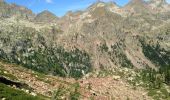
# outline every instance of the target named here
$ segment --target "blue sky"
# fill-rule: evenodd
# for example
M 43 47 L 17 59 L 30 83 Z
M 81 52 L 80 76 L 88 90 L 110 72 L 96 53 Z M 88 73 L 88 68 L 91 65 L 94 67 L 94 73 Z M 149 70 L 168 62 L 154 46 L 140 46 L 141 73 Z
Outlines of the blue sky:
M 93 3 L 97 1 L 95 0 L 5 0 L 6 2 L 11 3 L 16 3 L 16 4 L 24 6 L 30 9 L 35 13 L 38 13 L 44 10 L 48 10 L 52 12 L 58 16 L 63 16 L 66 12 L 71 10 L 74 11 L 78 10 L 82 10 L 86 8 L 92 4 Z M 128 0 L 102 0 L 107 2 L 109 1 L 113 1 L 117 3 L 118 5 L 122 6 L 128 3 L 130 1 Z M 167 1 L 170 3 L 170 0 Z

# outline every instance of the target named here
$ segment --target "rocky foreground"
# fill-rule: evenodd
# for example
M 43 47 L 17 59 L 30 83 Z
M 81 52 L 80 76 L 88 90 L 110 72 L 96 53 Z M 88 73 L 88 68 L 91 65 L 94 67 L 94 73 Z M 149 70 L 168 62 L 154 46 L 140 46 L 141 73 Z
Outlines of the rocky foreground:
M 40 74 L 36 72 L 26 69 L 20 66 L 17 66 L 13 64 L 9 64 L 2 62 L 0 64 L 1 73 L 4 73 L 6 78 L 10 80 L 14 80 L 23 83 L 27 84 L 31 89 L 29 90 L 28 88 L 28 90 L 24 88 L 20 89 L 22 90 L 29 94 L 29 93 L 34 96 L 38 94 L 40 94 L 46 96 L 48 100 L 48 97 L 52 97 L 54 94 L 53 92 L 58 89 L 61 85 L 63 86 L 62 90 L 67 90 L 65 94 L 61 94 L 60 98 L 64 99 L 69 99 L 70 97 L 69 92 L 74 92 L 74 89 L 68 89 L 69 88 L 74 88 L 74 84 L 79 84 L 79 87 L 77 91 L 81 94 L 79 99 L 84 100 L 88 100 L 92 98 L 95 100 L 114 100 L 112 99 L 119 100 L 124 100 L 128 99 L 133 100 L 137 99 L 142 100 L 151 100 L 151 97 L 147 96 L 147 91 L 145 90 L 141 87 L 136 87 L 131 86 L 128 82 L 117 75 L 109 75 L 104 77 L 96 76 L 86 76 L 85 78 L 77 80 L 70 78 L 63 78 Z M 12 88 L 17 88 L 16 86 L 12 86 Z M 15 79 L 12 78 L 15 77 Z

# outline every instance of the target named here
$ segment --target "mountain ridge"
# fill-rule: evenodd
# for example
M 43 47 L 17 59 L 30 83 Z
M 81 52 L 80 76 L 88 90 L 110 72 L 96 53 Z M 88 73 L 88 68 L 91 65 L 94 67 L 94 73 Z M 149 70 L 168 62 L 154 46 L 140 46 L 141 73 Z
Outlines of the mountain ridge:
M 44 11 L 38 14 L 28 13 L 22 11 L 29 11 L 28 9 L 15 5 L 0 2 L 0 15 L 2 14 L 0 21 L 0 61 L 4 62 L 0 68 L 0 75 L 9 76 L 13 73 L 21 82 L 22 80 L 35 90 L 34 92 L 56 98 L 62 97 L 67 99 L 72 97 L 75 98 L 89 99 L 93 98 L 96 100 L 103 97 L 103 100 L 112 98 L 115 99 L 121 100 L 129 99 L 136 100 L 136 98 L 143 100 L 143 99 L 152 100 L 151 98 L 164 99 L 170 99 L 168 90 L 170 82 L 170 40 L 169 42 L 170 34 L 170 15 L 166 3 L 161 3 L 161 7 L 157 6 L 153 1 L 152 3 L 146 2 L 146 3 L 141 0 L 134 0 L 124 7 L 120 7 L 113 3 L 98 2 L 83 11 L 69 12 L 64 16 L 60 18 L 57 17 L 52 13 L 48 11 Z M 56 90 L 68 91 L 61 96 L 54 91 Z M 11 67 L 11 63 L 21 67 Z M 26 15 L 32 16 L 27 19 Z M 11 12 L 8 12 L 8 7 Z M 107 83 L 101 83 L 105 81 Z M 136 90 L 132 88 L 138 88 Z M 136 92 L 139 95 L 135 95 Z M 22 74 L 17 74 L 22 72 Z M 59 85 L 60 83 L 63 87 Z

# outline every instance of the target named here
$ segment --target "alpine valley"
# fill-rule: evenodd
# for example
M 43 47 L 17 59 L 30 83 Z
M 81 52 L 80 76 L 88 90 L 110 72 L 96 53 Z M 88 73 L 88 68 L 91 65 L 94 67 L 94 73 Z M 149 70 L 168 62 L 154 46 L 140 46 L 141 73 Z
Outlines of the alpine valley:
M 58 17 L 50 11 L 46 10 L 38 14 L 33 13 L 33 12 L 25 7 L 14 4 L 7 4 L 4 0 L 0 0 L 0 99 L 5 100 L 77 100 L 170 100 L 170 5 L 164 0 L 132 0 L 126 5 L 122 7 L 118 6 L 115 2 L 107 2 L 97 1 L 86 9 L 81 11 L 70 11 L 62 17 Z

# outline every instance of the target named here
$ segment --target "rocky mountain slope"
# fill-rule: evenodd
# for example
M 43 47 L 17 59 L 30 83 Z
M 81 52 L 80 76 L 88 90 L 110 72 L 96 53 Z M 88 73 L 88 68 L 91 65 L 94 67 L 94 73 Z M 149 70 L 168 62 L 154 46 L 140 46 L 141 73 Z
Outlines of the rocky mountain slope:
M 131 99 L 141 98 L 143 100 L 141 96 L 146 90 L 142 90 L 143 92 L 136 92 L 132 89 L 125 87 L 129 82 L 129 77 L 135 80 L 130 80 L 130 83 L 141 85 L 139 87 L 135 85 L 138 89 L 144 87 L 148 89 L 153 88 L 151 92 L 156 91 L 157 87 L 161 88 L 160 84 L 164 84 L 163 87 L 167 94 L 162 92 L 159 94 L 154 92 L 155 99 L 157 97 L 169 99 L 168 93 L 169 93 L 167 88 L 170 83 L 170 29 L 169 31 L 170 23 L 170 5 L 163 0 L 152 0 L 148 1 L 140 0 L 131 0 L 128 4 L 123 7 L 119 7 L 113 2 L 97 2 L 93 4 L 84 11 L 69 12 L 64 16 L 60 18 L 57 17 L 49 11 L 45 11 L 37 15 L 27 8 L 12 4 L 8 4 L 2 0 L 0 0 L 0 59 L 8 63 L 13 63 L 44 74 L 69 78 L 81 79 L 86 78 L 82 81 L 90 81 L 96 88 L 90 90 L 97 90 L 97 97 L 93 98 L 97 100 L 99 99 L 101 94 L 103 99 L 108 99 L 112 98 L 126 100 L 129 94 Z M 29 85 L 38 93 L 41 89 L 41 87 L 35 87 L 24 77 L 17 76 L 17 78 Z M 115 82 L 112 80 L 115 74 L 122 77 L 119 79 L 122 80 L 122 87 L 116 87 L 116 84 L 110 85 Z M 121 75 L 123 68 L 134 71 L 135 75 L 131 77 L 131 74 L 125 73 Z M 11 69 L 5 66 L 3 70 L 16 71 L 12 73 L 18 73 L 15 69 Z M 101 84 L 101 80 L 108 81 L 108 87 Z M 122 93 L 127 95 L 122 97 L 117 93 L 118 89 L 122 91 Z M 52 85 L 52 87 L 40 92 L 54 91 Z M 125 93 L 121 88 L 123 88 L 128 91 L 133 91 L 132 94 Z M 95 86 L 91 80 L 97 80 L 99 86 Z M 86 95 L 96 95 L 96 93 L 89 94 L 89 90 Z M 134 92 L 138 94 L 136 97 L 132 98 L 134 96 Z M 104 77 L 101 78 L 101 73 L 104 73 Z M 113 92 L 113 88 L 114 86 L 117 90 Z M 45 92 L 40 94 L 48 96 Z M 80 87 L 85 84 L 80 82 Z M 121 84 L 119 81 L 114 83 Z M 102 87 L 101 92 L 100 90 L 100 86 Z M 103 96 L 107 94 L 106 98 Z M 149 99 L 151 97 L 145 97 Z M 57 89 L 58 87 L 53 86 Z M 90 75 L 94 77 L 89 77 Z M 73 82 L 78 82 L 74 80 Z M 84 95 L 85 90 L 83 92 Z
M 74 96 L 78 95 L 79 99 L 80 100 L 88 100 L 92 98 L 96 100 L 101 99 L 108 100 L 114 99 L 119 100 L 117 99 L 125 100 L 128 98 L 133 100 L 137 99 L 137 98 L 141 100 L 145 99 L 147 100 L 151 100 L 151 97 L 147 96 L 147 91 L 142 88 L 138 87 L 134 90 L 133 87 L 119 77 L 115 75 L 104 77 L 106 78 L 98 77 L 93 77 L 85 79 L 81 79 L 77 80 L 71 78 L 67 78 L 55 77 L 50 75 L 46 75 L 42 74 L 26 69 L 21 66 L 17 66 L 13 64 L 8 64 L 1 61 L 0 66 L 1 66 L 0 71 L 0 75 L 2 75 L 9 80 L 28 84 L 28 86 L 22 87 L 23 86 L 18 87 L 15 85 L 11 84 L 13 89 L 19 90 L 20 89 L 25 92 L 28 94 L 26 95 L 32 95 L 32 97 L 30 96 L 31 99 L 36 100 L 50 99 L 49 97 L 54 96 L 56 95 L 58 96 L 54 99 L 63 99 L 70 100 L 71 98 L 75 98 Z M 74 93 L 74 89 L 77 88 L 78 93 Z M 12 97 L 3 97 L 7 99 L 12 99 Z M 23 94 L 22 94 L 25 99 L 29 99 Z M 101 82 L 106 80 L 106 83 Z M 4 94 L 1 94 L 0 96 L 4 96 Z M 118 83 L 121 86 L 117 86 Z M 2 79 L 0 81 L 3 83 Z M 57 90 L 59 93 L 57 94 Z M 7 94 L 10 95 L 10 94 L 11 93 Z M 73 93 L 75 94 L 70 94 Z
M 34 16 L 35 18 L 35 14 L 32 14 L 34 13 L 30 10 L 24 7 L 16 5 L 17 4 L 8 4 L 3 0 L 1 0 L 0 3 L 0 17 L 6 18 L 15 17 L 21 18 L 29 20 L 33 18 Z

